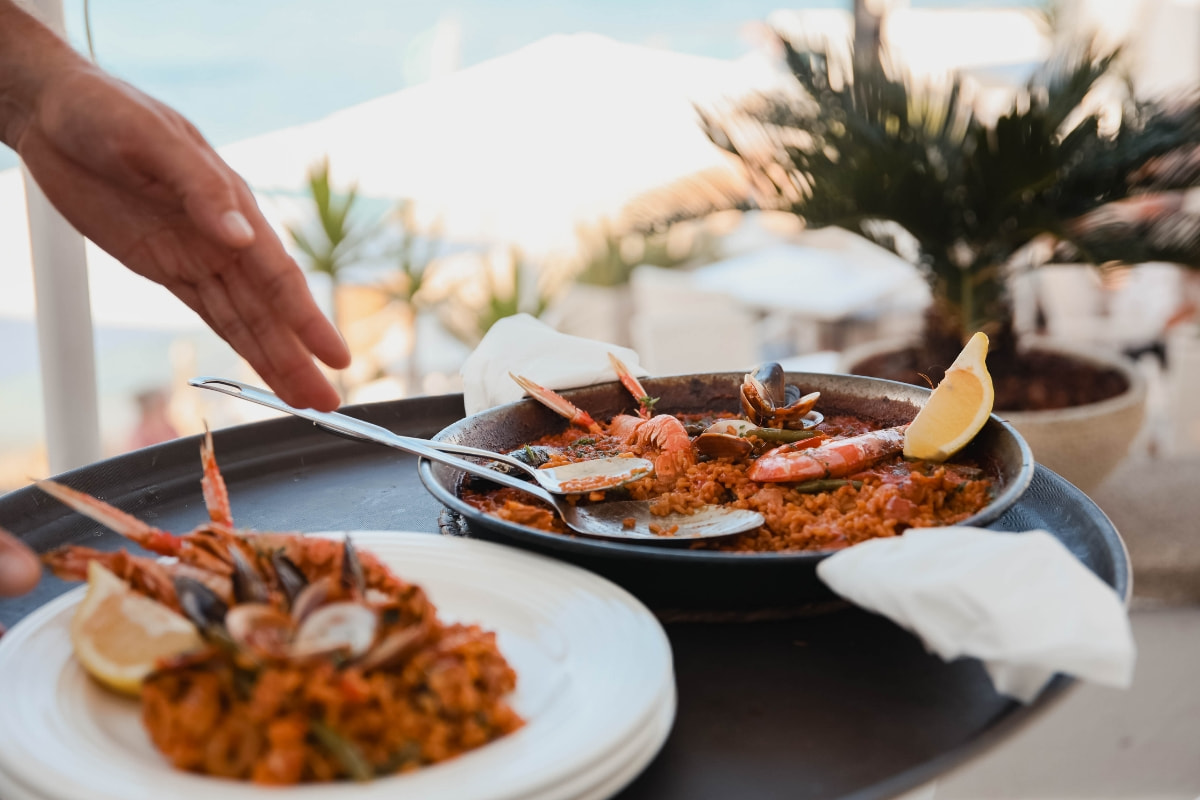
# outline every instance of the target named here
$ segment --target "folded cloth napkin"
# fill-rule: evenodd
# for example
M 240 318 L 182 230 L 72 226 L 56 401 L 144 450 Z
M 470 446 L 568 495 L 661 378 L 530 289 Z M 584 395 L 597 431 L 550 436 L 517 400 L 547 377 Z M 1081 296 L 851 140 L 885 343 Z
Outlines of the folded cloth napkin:
M 918 635 L 932 652 L 947 660 L 966 655 L 981 659 L 997 691 L 1029 703 L 1058 671 L 1108 686 L 1127 688 L 1132 680 L 1136 650 L 1123 600 L 1071 554 L 1061 542 L 1043 529 L 1011 534 L 968 527 L 910 529 L 900 537 L 869 540 L 839 552 L 817 565 L 818 576 L 837 593 L 856 604 L 885 616 Z
M 637 376 L 647 375 L 634 351 L 607 343 L 560 333 L 527 314 L 518 314 L 497 321 L 461 367 L 465 408 L 468 415 L 521 399 L 525 391 L 510 377 L 509 372 L 522 375 L 550 389 L 561 389 L 590 385 L 617 380 L 607 354 L 613 353 Z

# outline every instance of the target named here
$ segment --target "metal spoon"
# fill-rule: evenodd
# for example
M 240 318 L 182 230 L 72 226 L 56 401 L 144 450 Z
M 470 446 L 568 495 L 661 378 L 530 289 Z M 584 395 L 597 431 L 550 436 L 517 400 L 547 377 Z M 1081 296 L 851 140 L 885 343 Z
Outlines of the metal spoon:
M 406 450 L 405 441 L 443 452 L 483 458 L 507 464 L 525 472 L 549 492 L 556 494 L 574 494 L 611 489 L 653 474 L 653 463 L 647 459 L 623 457 L 599 458 L 553 468 L 539 469 L 508 455 L 462 445 L 438 442 L 399 435 L 379 426 L 341 414 L 292 407 L 270 392 L 230 379 L 199 377 L 189 380 L 190 385 L 241 398 L 280 411 L 302 417 L 336 432 Z
M 231 380 L 212 378 L 195 378 L 188 381 L 191 385 L 238 397 L 304 418 L 337 432 L 382 443 L 484 478 L 501 485 L 523 491 L 551 505 L 569 528 L 578 533 L 596 537 L 664 542 L 718 537 L 736 534 L 761 526 L 765 519 L 757 512 L 707 505 L 691 514 L 652 515 L 646 501 L 617 501 L 574 506 L 543 488 L 515 477 L 460 458 L 434 448 L 452 446 L 399 435 L 378 426 L 345 415 L 291 407 L 269 392 Z M 499 454 L 455 445 L 456 451 L 493 459 Z M 670 534 L 654 533 L 650 527 L 651 523 L 661 530 L 673 530 Z M 522 468 L 530 468 L 520 462 L 515 462 Z

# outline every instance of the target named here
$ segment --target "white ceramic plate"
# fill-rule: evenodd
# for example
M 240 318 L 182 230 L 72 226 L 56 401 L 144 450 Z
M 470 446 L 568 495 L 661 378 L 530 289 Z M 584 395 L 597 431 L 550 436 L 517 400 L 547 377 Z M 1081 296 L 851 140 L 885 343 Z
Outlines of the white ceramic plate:
M 518 672 L 518 688 L 510 700 L 527 723 L 520 731 L 460 757 L 407 775 L 378 779 L 370 783 L 310 785 L 289 790 L 316 799 L 415 797 L 493 800 L 588 797 L 610 777 L 631 780 L 663 743 L 675 709 L 671 650 L 661 626 L 645 607 L 619 587 L 586 571 L 540 556 L 484 542 L 417 533 L 352 532 L 356 545 L 377 554 L 399 575 L 425 587 L 443 619 L 477 623 L 497 633 L 498 647 Z M 263 800 L 279 796 L 279 790 L 185 773 L 171 768 L 153 748 L 141 725 L 138 703 L 106 692 L 90 680 L 72 656 L 67 625 L 84 590 L 71 591 L 35 611 L 0 639 L 0 678 L 5 708 L 0 717 L 0 788 L 10 787 L 5 794 L 50 799 L 141 800 L 207 798 L 219 792 L 223 800 Z

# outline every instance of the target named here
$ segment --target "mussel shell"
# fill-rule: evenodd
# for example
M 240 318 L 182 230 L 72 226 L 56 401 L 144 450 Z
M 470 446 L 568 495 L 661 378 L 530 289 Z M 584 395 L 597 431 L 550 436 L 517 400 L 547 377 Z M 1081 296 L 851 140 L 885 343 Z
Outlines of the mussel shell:
M 765 388 L 767 394 L 765 398 L 772 406 L 777 407 L 786 404 L 785 397 L 788 388 L 785 384 L 785 372 L 781 364 L 777 362 L 767 362 L 758 366 L 752 376 Z
M 177 576 L 173 580 L 180 607 L 185 616 L 202 632 L 214 626 L 223 626 L 228 609 L 227 604 L 211 589 L 199 581 L 185 576 Z
M 548 462 L 555 453 L 553 448 L 537 445 L 528 445 L 506 453 L 511 457 L 534 468 L 540 467 Z M 495 461 L 487 464 L 489 469 L 523 480 L 532 481 L 532 477 L 525 471 L 504 462 Z M 483 492 L 497 489 L 499 485 L 483 477 L 473 475 L 468 477 L 468 486 L 476 491 Z
M 366 587 L 365 576 L 362 565 L 349 535 L 343 540 L 343 553 L 341 577 L 343 586 L 352 591 L 357 592 L 360 596 L 365 593 Z
M 270 589 L 257 569 L 251 564 L 237 547 L 231 547 L 229 551 L 233 565 L 233 571 L 232 578 L 235 601 L 240 604 L 247 603 L 268 603 L 270 598 Z
M 296 599 L 308 584 L 308 580 L 299 567 L 280 550 L 275 550 L 271 556 L 271 564 L 274 570 L 277 583 L 287 599 L 289 607 L 295 604 Z
M 512 451 L 508 453 L 509 456 L 530 466 L 535 468 L 540 467 L 548 462 L 554 454 L 555 451 L 549 447 L 529 445 Z

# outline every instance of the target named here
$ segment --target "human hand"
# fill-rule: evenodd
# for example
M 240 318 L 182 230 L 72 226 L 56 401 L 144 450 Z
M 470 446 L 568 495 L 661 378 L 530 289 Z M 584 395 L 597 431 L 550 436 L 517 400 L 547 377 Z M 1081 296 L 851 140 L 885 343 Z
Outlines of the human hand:
M 0 529 L 0 597 L 9 597 L 23 594 L 33 589 L 41 576 L 41 566 L 35 554 L 12 534 Z
M 11 91 L 23 113 L 11 115 L 0 128 L 3 138 L 15 148 L 50 201 L 83 234 L 135 272 L 167 287 L 228 342 L 278 395 L 291 405 L 331 410 L 340 404 L 337 392 L 314 363 L 313 355 L 335 369 L 348 366 L 351 357 L 343 340 L 316 305 L 301 272 L 265 220 L 246 184 L 222 161 L 191 124 L 175 111 L 89 64 L 55 38 L 58 46 L 40 51 L 32 76 Z

